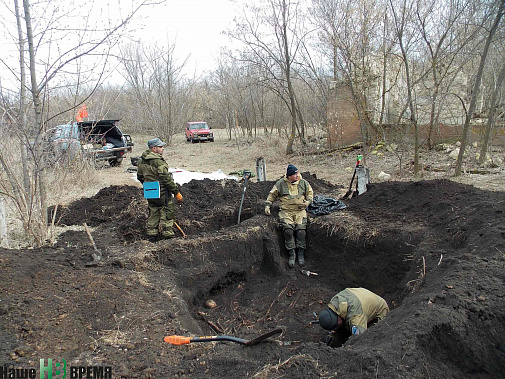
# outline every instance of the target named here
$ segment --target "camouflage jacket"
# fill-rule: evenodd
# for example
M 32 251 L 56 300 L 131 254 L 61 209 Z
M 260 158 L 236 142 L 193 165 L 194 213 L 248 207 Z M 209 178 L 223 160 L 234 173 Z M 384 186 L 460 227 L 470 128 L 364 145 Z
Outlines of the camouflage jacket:
M 142 155 L 138 163 L 137 178 L 141 183 L 158 181 L 160 184 L 162 194 L 166 191 L 172 194 L 176 195 L 179 191 L 177 184 L 174 182 L 172 174 L 170 173 L 168 164 L 160 154 L 155 153 L 150 150 L 146 150 Z
M 309 183 L 300 176 L 299 180 L 295 182 L 291 183 L 286 176 L 278 180 L 270 191 L 265 204 L 269 206 L 278 199 L 280 202 L 280 209 L 286 211 L 300 211 L 299 205 L 306 201 L 312 202 L 313 198 L 313 190 Z
M 377 319 L 382 320 L 389 311 L 389 307 L 384 299 L 372 292 L 364 288 L 348 288 L 336 294 L 331 300 L 328 307 L 338 314 L 345 322 L 347 327 L 352 334 L 360 334 L 366 330 L 368 322 Z

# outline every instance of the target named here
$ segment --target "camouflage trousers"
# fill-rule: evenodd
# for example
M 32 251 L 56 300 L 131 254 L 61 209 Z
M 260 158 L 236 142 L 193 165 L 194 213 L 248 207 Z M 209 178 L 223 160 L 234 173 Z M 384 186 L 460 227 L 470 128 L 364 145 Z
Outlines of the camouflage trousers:
M 147 235 L 151 237 L 156 236 L 160 233 L 162 237 L 167 238 L 173 237 L 175 234 L 173 228 L 175 216 L 175 207 L 171 198 L 167 203 L 165 196 L 162 196 L 162 198 L 153 200 L 148 200 L 148 205 L 149 213 L 147 223 Z
M 299 211 L 285 211 L 281 210 L 279 213 L 279 222 L 280 226 L 283 230 L 285 241 L 285 246 L 288 251 L 293 249 L 298 248 L 306 249 L 306 237 L 307 215 L 305 210 Z

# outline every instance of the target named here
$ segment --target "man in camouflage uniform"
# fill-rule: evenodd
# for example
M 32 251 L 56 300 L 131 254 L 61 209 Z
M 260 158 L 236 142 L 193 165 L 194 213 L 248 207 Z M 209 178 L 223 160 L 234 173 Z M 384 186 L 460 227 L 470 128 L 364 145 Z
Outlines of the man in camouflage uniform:
M 286 175 L 277 181 L 270 192 L 265 204 L 265 214 L 270 216 L 270 208 L 273 202 L 278 199 L 280 202 L 279 221 L 284 233 L 285 241 L 285 246 L 288 251 L 289 255 L 288 263 L 289 267 L 294 267 L 297 253 L 298 253 L 298 264 L 301 266 L 305 265 L 304 254 L 306 247 L 306 234 L 307 216 L 306 209 L 313 199 L 313 191 L 309 183 L 303 179 L 294 165 L 290 164 L 287 168 Z
M 321 327 L 334 333 L 340 327 L 345 324 L 346 327 L 352 335 L 358 335 L 366 331 L 369 323 L 375 320 L 381 321 L 389 311 L 388 305 L 383 298 L 364 288 L 348 288 L 336 294 L 330 301 L 327 308 L 319 314 L 319 323 Z M 331 345 L 331 335 L 327 342 Z
M 160 230 L 161 238 L 173 238 L 175 235 L 173 228 L 175 216 L 175 207 L 173 202 L 172 195 L 175 195 L 178 202 L 184 201 L 177 185 L 174 181 L 172 175 L 169 171 L 169 166 L 162 156 L 164 148 L 166 144 L 158 138 L 148 140 L 148 147 L 150 148 L 143 153 L 138 163 L 137 178 L 141 183 L 148 182 L 159 182 L 160 186 L 160 199 L 148 199 L 149 216 L 147 222 L 147 235 L 150 240 L 155 241 Z

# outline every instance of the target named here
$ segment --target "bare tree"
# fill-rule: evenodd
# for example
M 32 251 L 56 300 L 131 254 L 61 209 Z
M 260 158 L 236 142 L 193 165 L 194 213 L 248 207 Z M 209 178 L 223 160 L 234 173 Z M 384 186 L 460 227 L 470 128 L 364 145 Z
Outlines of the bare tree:
M 382 124 L 386 107 L 386 95 L 388 91 L 387 68 L 391 71 L 394 66 L 389 64 L 393 38 L 389 36 L 388 20 L 385 3 L 365 0 L 356 1 L 340 0 L 312 0 L 314 9 L 313 17 L 320 30 L 319 37 L 326 51 L 327 57 L 332 62 L 333 80 L 348 89 L 359 123 L 363 144 L 363 151 L 366 160 L 368 146 L 379 133 L 379 129 L 376 123 Z
M 478 70 L 476 76 L 471 97 L 469 108 L 466 114 L 465 121 L 463 128 L 463 132 L 460 149 L 456 163 L 455 172 L 455 176 L 459 176 L 461 173 L 463 158 L 465 153 L 471 119 L 476 108 L 484 67 L 491 43 L 503 16 L 505 5 L 505 0 L 497 0 L 494 5 L 496 10 L 494 21 L 488 33 L 482 53 Z
M 11 108 L 6 122 L 12 124 L 18 139 L 23 144 L 22 151 L 28 151 L 29 159 L 21 153 L 24 183 L 20 184 L 11 180 L 10 188 L 4 188 L 4 193 L 14 201 L 26 231 L 36 245 L 42 245 L 47 238 L 47 198 L 46 167 L 43 139 L 48 119 L 52 117 L 44 106 L 48 104 L 48 95 L 52 84 L 57 78 L 61 84 L 69 72 L 73 71 L 72 66 L 82 61 L 85 57 L 94 56 L 108 57 L 111 49 L 119 37 L 119 32 L 142 6 L 152 3 L 146 0 L 138 2 L 129 14 L 117 24 L 107 27 L 104 19 L 101 29 L 86 24 L 82 29 L 72 29 L 58 28 L 58 24 L 63 23 L 67 13 L 58 3 L 32 4 L 29 0 L 23 0 L 23 8 L 19 7 L 18 2 L 14 2 L 14 13 L 17 23 L 17 37 L 20 54 L 20 70 L 18 74 L 2 57 L 0 63 L 9 69 L 20 85 L 19 105 L 18 110 Z M 3 151 L 0 154 L 0 162 L 6 172 L 15 175 L 17 162 Z M 28 111 L 26 96 L 29 92 L 32 113 Z M 28 64 L 29 80 L 25 80 L 25 68 Z M 45 13 L 40 11 L 39 6 L 44 6 Z M 59 49 L 54 48 L 58 43 Z M 28 58 L 26 63 L 25 53 Z M 19 22 L 23 19 L 24 23 Z
M 430 108 L 427 143 L 430 150 L 433 146 L 433 134 L 438 122 L 440 113 L 443 108 L 443 101 L 447 96 L 449 89 L 466 62 L 462 59 L 459 64 L 456 60 L 462 51 L 475 36 L 476 28 L 468 30 L 465 34 L 458 25 L 469 10 L 470 6 L 469 1 L 435 1 L 431 0 L 427 2 L 417 2 L 416 11 L 417 24 L 426 47 L 429 59 L 427 67 L 431 75 L 429 82 L 424 86 L 430 89 Z
M 484 162 L 487 150 L 490 142 L 490 138 L 491 132 L 495 126 L 496 122 L 497 104 L 498 96 L 503 85 L 505 78 L 505 61 L 503 61 L 502 66 L 500 71 L 494 88 L 492 94 L 489 106 L 488 117 L 488 121 L 486 125 L 480 152 L 478 162 L 482 164 Z
M 503 56 L 501 56 L 502 66 L 499 73 L 491 95 L 491 99 L 489 104 L 488 119 L 484 132 L 484 136 L 482 140 L 482 144 L 480 150 L 478 162 L 482 164 L 486 157 L 486 153 L 488 149 L 490 142 L 491 132 L 494 128 L 496 124 L 496 117 L 498 106 L 499 108 L 498 101 L 500 92 L 503 87 L 503 84 L 505 80 L 505 61 L 503 60 Z
M 190 80 L 185 80 L 182 71 L 186 64 L 187 58 L 180 63 L 177 61 L 175 52 L 176 48 L 176 43 L 168 43 L 166 48 L 156 46 L 144 47 L 139 44 L 126 45 L 121 48 L 121 61 L 123 68 L 122 72 L 128 84 L 123 93 L 132 100 L 128 117 L 132 123 L 141 124 L 143 128 L 155 133 L 169 142 L 172 140 L 173 135 L 183 127 L 184 123 L 192 112 L 189 102 L 189 98 L 193 84 Z
M 294 66 L 301 44 L 305 36 L 300 30 L 302 21 L 301 12 L 301 6 L 299 2 L 290 0 L 262 0 L 259 5 L 250 5 L 246 8 L 250 12 L 244 14 L 244 19 L 236 27 L 234 32 L 228 32 L 231 37 L 243 43 L 246 49 L 241 58 L 251 64 L 261 67 L 260 72 L 267 72 L 268 76 L 263 79 L 269 80 L 263 82 L 283 100 L 288 108 L 291 118 L 291 127 L 286 148 L 286 154 L 291 154 L 293 150 L 293 145 L 296 135 L 303 139 L 305 126 L 304 117 L 297 103 L 295 88 L 293 84 L 296 73 Z
M 25 46 L 23 35 L 22 21 L 19 7 L 18 0 L 14 0 L 16 22 L 18 34 L 19 48 L 20 55 L 19 59 L 20 69 L 20 85 L 19 108 L 19 114 L 21 125 L 20 131 L 24 131 L 27 130 L 26 100 L 26 79 L 25 60 L 24 56 Z M 25 193 L 30 192 L 30 181 L 27 164 L 27 155 L 24 142 L 24 136 L 20 135 L 19 137 L 19 141 L 22 159 L 23 171 L 23 184 Z
M 258 128 L 262 126 L 266 134 L 268 134 L 268 125 L 270 124 L 269 115 L 275 107 L 279 107 L 279 102 L 268 88 L 262 84 L 266 73 L 258 72 L 262 68 L 233 60 L 230 52 L 224 51 L 219 61 L 218 69 L 212 72 L 208 80 L 210 92 L 209 101 L 212 105 L 213 113 L 220 124 L 226 125 L 229 139 L 240 137 L 250 139 L 256 137 Z
M 406 106 L 409 110 L 409 120 L 414 129 L 414 175 L 418 176 L 419 168 L 419 127 L 417 119 L 417 113 L 413 91 L 414 83 L 412 76 L 412 71 L 409 50 L 416 41 L 417 37 L 409 24 L 412 22 L 413 12 L 413 6 L 406 0 L 400 0 L 399 4 L 393 3 L 393 0 L 390 0 L 390 8 L 393 14 L 394 28 L 399 46 L 405 71 L 405 76 L 406 80 L 405 84 L 407 93 Z

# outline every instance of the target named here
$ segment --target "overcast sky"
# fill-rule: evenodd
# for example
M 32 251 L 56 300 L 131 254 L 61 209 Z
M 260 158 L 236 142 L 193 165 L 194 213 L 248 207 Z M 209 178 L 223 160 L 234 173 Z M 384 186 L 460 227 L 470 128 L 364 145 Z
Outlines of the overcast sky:
M 241 8 L 228 0 L 167 0 L 165 4 L 158 5 L 154 8 L 145 8 L 142 13 L 140 22 L 144 25 L 139 37 L 145 41 L 157 41 L 161 44 L 167 41 L 175 42 L 176 46 L 175 50 L 176 56 L 182 59 L 191 54 L 189 66 L 200 71 L 213 68 L 209 67 L 218 55 L 220 46 L 229 45 L 229 39 L 220 32 L 233 26 L 233 20 Z
M 214 63 L 219 54 L 220 47 L 230 44 L 229 39 L 221 33 L 227 29 L 233 27 L 233 20 L 236 15 L 241 12 L 241 0 L 167 0 L 162 4 L 143 7 L 134 17 L 129 26 L 134 30 L 130 35 L 133 40 L 152 45 L 166 46 L 167 41 L 175 45 L 175 56 L 178 62 L 182 63 L 185 58 L 190 56 L 184 72 L 191 76 L 195 73 L 198 77 L 206 70 L 211 70 L 215 68 Z M 5 88 L 15 88 L 19 86 L 9 70 L 11 66 L 17 73 L 19 62 L 19 55 L 16 40 L 17 34 L 12 1 L 0 1 L 0 12 L 4 17 L 0 21 L 0 54 L 4 63 L 0 65 L 0 84 Z M 68 12 L 69 18 L 58 26 L 64 28 L 80 21 L 80 13 L 86 15 L 87 8 L 93 7 L 92 16 L 89 20 L 92 24 L 96 22 L 99 28 L 100 18 L 105 23 L 116 24 L 132 11 L 132 0 L 100 0 L 100 2 L 92 2 L 88 0 L 82 0 L 81 6 L 74 2 L 66 3 L 73 11 Z M 34 26 L 35 31 L 39 31 L 37 18 L 46 16 L 36 12 L 31 16 L 35 19 Z M 66 2 L 69 0 L 52 0 L 48 3 L 56 7 L 58 1 Z M 64 42 L 60 41 L 58 46 L 52 46 L 65 49 Z M 44 7 L 43 1 L 37 10 Z M 122 43 L 128 43 L 127 39 Z

